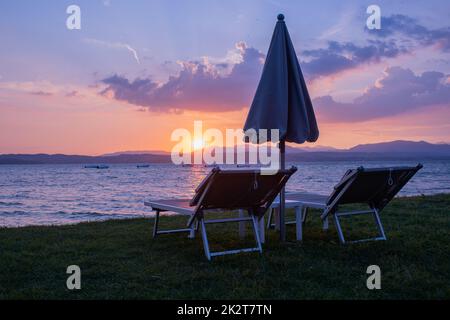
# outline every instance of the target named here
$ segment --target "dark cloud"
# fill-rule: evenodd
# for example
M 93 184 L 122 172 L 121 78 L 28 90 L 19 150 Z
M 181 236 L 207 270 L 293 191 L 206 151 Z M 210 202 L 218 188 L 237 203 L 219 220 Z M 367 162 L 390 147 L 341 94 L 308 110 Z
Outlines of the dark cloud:
M 379 62 L 383 58 L 392 58 L 408 51 L 405 48 L 397 46 L 394 41 L 369 40 L 367 45 L 359 46 L 349 42 L 341 43 L 334 41 L 328 42 L 327 48 L 316 49 L 312 50 L 306 50 L 301 53 L 302 56 L 310 59 L 302 63 L 302 67 L 306 75 L 313 79 L 317 77 L 331 75 L 346 70 L 356 68 L 362 64 L 375 63 Z
M 166 83 L 159 85 L 150 79 L 138 79 L 131 81 L 122 76 L 114 75 L 101 81 L 108 86 L 101 93 L 105 95 L 112 93 L 115 99 L 151 109 L 157 111 L 190 110 L 209 111 L 228 111 L 241 109 L 248 106 L 254 92 L 261 72 L 263 55 L 255 49 L 247 47 L 241 42 L 238 46 L 242 57 L 242 62 L 234 65 L 228 75 L 221 75 L 220 71 L 228 66 L 222 63 L 216 65 L 205 62 L 187 62 L 183 63 L 181 72 L 176 76 L 171 76 Z
M 382 17 L 381 28 L 380 30 L 366 30 L 373 35 L 384 38 L 401 35 L 406 38 L 412 39 L 416 41 L 421 45 L 427 46 L 434 45 L 443 50 L 444 51 L 450 51 L 450 27 L 448 27 L 437 29 L 430 29 L 420 24 L 417 19 L 407 16 L 399 14 L 395 14 L 388 17 Z
M 404 113 L 417 108 L 443 104 L 450 108 L 450 85 L 448 82 L 448 77 L 442 73 L 431 71 L 425 72 L 420 75 L 415 75 L 410 69 L 406 69 L 399 67 L 391 67 L 386 70 L 386 74 L 384 78 L 380 80 L 363 94 L 350 103 L 343 103 L 335 101 L 331 96 L 325 96 L 314 99 L 314 105 L 320 116 L 323 120 L 346 122 L 363 121 Z

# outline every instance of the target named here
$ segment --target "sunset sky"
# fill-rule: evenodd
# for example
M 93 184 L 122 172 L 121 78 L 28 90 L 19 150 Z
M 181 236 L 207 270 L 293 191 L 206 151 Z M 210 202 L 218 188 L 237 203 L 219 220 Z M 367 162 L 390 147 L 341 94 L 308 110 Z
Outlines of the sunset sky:
M 312 98 L 321 135 L 316 145 L 344 148 L 358 144 L 395 140 L 421 140 L 450 143 L 450 0 L 406 1 L 359 1 L 205 0 L 179 1 L 167 0 L 89 0 L 53 1 L 2 0 L 0 6 L 0 153 L 35 153 L 98 154 L 128 150 L 170 150 L 175 143 L 170 141 L 171 132 L 178 128 L 193 129 L 194 120 L 203 120 L 205 128 L 242 128 L 259 79 L 278 13 L 283 13 Z M 67 30 L 66 25 L 66 7 L 75 3 L 81 7 L 81 30 Z M 367 7 L 370 3 L 380 5 L 382 15 L 381 30 L 366 29 Z

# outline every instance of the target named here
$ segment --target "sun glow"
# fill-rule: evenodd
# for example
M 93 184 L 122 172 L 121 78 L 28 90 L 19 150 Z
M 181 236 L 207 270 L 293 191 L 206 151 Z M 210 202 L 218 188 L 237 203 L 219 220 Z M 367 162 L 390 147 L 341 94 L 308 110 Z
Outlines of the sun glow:
M 205 143 L 203 139 L 195 139 L 192 144 L 193 151 L 194 150 L 199 150 L 204 148 L 205 147 Z

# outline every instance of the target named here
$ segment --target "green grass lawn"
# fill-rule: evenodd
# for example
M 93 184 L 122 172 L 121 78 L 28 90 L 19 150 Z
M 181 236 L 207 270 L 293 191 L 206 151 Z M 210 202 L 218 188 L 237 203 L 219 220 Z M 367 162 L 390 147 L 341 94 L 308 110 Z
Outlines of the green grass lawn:
M 101 222 L 55 227 L 29 227 L 14 229 L 0 229 L 0 299 L 267 299 L 415 299 L 450 298 L 450 195 L 433 196 L 395 199 L 381 214 L 389 241 L 340 245 L 332 221 L 328 232 L 322 232 L 318 215 L 312 213 L 305 228 L 303 243 L 295 242 L 295 227 L 288 227 L 288 243 L 279 244 L 275 231 L 268 232 L 263 254 L 249 253 L 220 257 L 210 262 L 205 259 L 201 239 L 188 240 L 185 234 L 164 235 L 152 240 L 153 219 L 139 219 Z M 211 226 L 208 230 L 213 249 L 243 246 L 252 242 L 250 233 L 247 240 L 239 240 L 236 223 Z M 376 230 L 372 220 L 363 217 L 342 223 L 348 238 L 357 237 Z M 74 291 L 66 290 L 66 268 L 70 265 L 79 265 L 82 273 L 82 290 Z M 367 290 L 366 285 L 366 268 L 373 264 L 379 265 L 382 273 L 382 290 Z M 186 217 L 162 217 L 161 227 L 185 225 Z

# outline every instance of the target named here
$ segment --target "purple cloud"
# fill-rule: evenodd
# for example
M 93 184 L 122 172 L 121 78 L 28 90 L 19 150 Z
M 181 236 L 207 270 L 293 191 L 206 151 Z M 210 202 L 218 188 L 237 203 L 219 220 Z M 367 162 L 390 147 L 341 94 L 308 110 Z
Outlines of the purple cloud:
M 160 84 L 149 78 L 130 79 L 120 75 L 114 75 L 100 81 L 107 87 L 100 94 L 111 96 L 115 99 L 155 111 L 166 112 L 180 112 L 186 110 L 209 111 L 213 112 L 238 110 L 249 106 L 261 72 L 264 55 L 257 50 L 240 43 L 236 46 L 240 51 L 240 62 L 229 62 L 211 63 L 206 60 L 202 62 L 196 61 L 184 62 L 178 75 L 170 77 L 167 82 Z M 307 80 L 313 80 L 348 70 L 356 69 L 360 66 L 375 63 L 407 53 L 411 53 L 419 45 L 436 45 L 445 50 L 449 45 L 450 37 L 449 28 L 431 30 L 419 24 L 415 19 L 402 15 L 394 15 L 382 19 L 382 29 L 373 32 L 374 37 L 369 38 L 364 46 L 348 42 L 329 41 L 325 48 L 306 50 L 300 54 L 301 66 Z M 332 97 L 321 97 L 315 101 L 326 110 L 328 106 L 335 106 L 339 110 L 352 110 L 353 115 L 349 118 L 363 120 L 395 114 L 439 100 L 448 93 L 448 84 L 442 83 L 445 77 L 442 73 L 428 72 L 416 77 L 411 71 L 399 68 L 389 68 L 385 78 L 380 81 L 381 87 L 374 86 L 363 95 L 351 103 L 342 103 L 334 101 Z M 329 116 L 338 120 L 341 114 L 334 115 L 331 110 Z M 432 88 L 432 81 L 439 84 Z M 406 88 L 400 88 L 402 83 Z
M 160 85 L 150 79 L 136 79 L 131 81 L 122 76 L 114 75 L 101 81 L 108 86 L 100 93 L 105 95 L 111 92 L 115 99 L 156 111 L 190 110 L 205 111 L 225 111 L 238 110 L 248 106 L 254 92 L 261 72 L 264 55 L 255 49 L 247 47 L 242 42 L 237 46 L 240 50 L 242 61 L 233 66 L 229 74 L 221 75 L 220 70 L 225 69 L 228 65 L 221 63 L 215 65 L 207 62 L 184 62 L 180 73 L 176 76 L 171 76 L 167 82 Z
M 448 27 L 437 29 L 430 29 L 418 23 L 418 20 L 401 14 L 397 14 L 382 18 L 381 30 L 367 31 L 374 35 L 383 38 L 399 35 L 415 40 L 421 45 L 429 46 L 431 45 L 435 45 L 443 51 L 450 51 L 450 27 Z
M 344 103 L 335 101 L 331 96 L 324 96 L 314 99 L 313 103 L 320 116 L 324 120 L 346 122 L 364 121 L 379 118 L 396 115 L 410 111 L 414 109 L 441 104 L 450 107 L 450 85 L 448 82 L 448 76 L 440 72 L 430 71 L 425 72 L 420 75 L 415 75 L 410 69 L 406 69 L 399 67 L 391 67 L 386 70 L 386 76 L 380 80 L 363 94 L 350 103 Z
M 300 56 L 310 58 L 301 64 L 306 74 L 310 79 L 331 75 L 347 70 L 354 69 L 363 64 L 376 63 L 380 62 L 384 58 L 394 58 L 401 54 L 413 52 L 415 48 L 422 46 L 435 46 L 443 51 L 450 51 L 450 27 L 435 29 L 430 29 L 420 25 L 416 19 L 401 14 L 397 14 L 382 18 L 381 30 L 364 30 L 379 39 L 369 39 L 366 45 L 357 45 L 347 42 L 341 43 L 334 41 L 328 42 L 327 47 L 313 50 L 304 50 Z
M 369 40 L 367 45 L 363 46 L 359 46 L 349 42 L 341 43 L 334 41 L 328 42 L 327 48 L 323 48 L 311 50 L 305 50 L 300 54 L 305 57 L 311 58 L 309 61 L 301 63 L 306 75 L 313 79 L 317 77 L 331 75 L 346 70 L 356 68 L 361 65 L 371 63 L 377 63 L 383 58 L 392 58 L 408 51 L 402 47 L 398 47 L 394 41 Z

